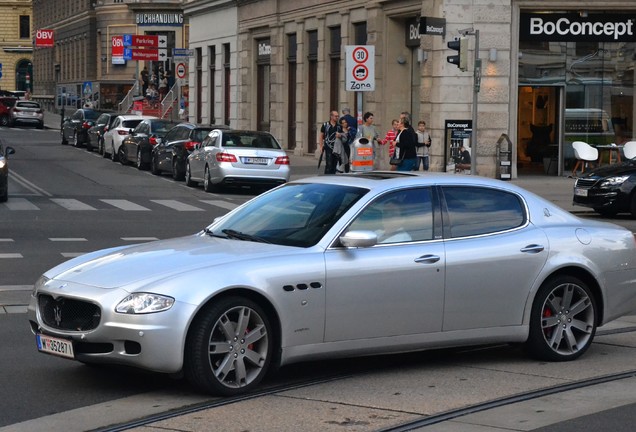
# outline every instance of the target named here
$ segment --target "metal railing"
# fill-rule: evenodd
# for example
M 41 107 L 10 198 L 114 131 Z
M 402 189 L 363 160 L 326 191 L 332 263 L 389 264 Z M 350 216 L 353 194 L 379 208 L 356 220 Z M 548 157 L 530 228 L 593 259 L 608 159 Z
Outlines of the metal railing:
M 139 81 L 135 79 L 133 86 L 127 94 L 123 99 L 118 105 L 119 112 L 124 113 L 128 112 L 132 106 L 135 98 L 139 93 Z
M 177 84 L 175 83 L 167 94 L 161 102 L 161 118 L 165 118 L 166 115 L 170 109 L 173 106 L 178 94 L 177 88 Z M 174 108 L 172 113 L 174 113 Z M 170 116 L 173 118 L 173 115 Z

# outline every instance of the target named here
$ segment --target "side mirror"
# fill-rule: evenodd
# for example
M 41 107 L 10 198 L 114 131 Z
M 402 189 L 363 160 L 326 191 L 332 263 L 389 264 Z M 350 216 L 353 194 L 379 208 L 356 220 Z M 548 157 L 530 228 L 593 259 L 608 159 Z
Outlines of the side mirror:
M 345 232 L 339 239 L 341 243 L 344 247 L 351 248 L 357 248 L 370 247 L 376 245 L 378 242 L 378 237 L 376 233 L 372 231 L 366 230 L 355 230 Z
M 132 127 L 130 130 L 129 128 L 129 133 L 130 135 L 134 135 Z
M 5 157 L 9 156 L 10 155 L 15 154 L 15 149 L 13 147 L 9 146 L 8 145 L 5 149 Z

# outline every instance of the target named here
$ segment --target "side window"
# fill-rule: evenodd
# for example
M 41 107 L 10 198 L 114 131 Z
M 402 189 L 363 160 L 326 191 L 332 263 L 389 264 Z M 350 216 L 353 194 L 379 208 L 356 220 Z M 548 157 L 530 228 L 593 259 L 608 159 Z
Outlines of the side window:
M 431 240 L 433 236 L 433 214 L 431 194 L 431 188 L 417 188 L 393 192 L 380 197 L 366 207 L 351 224 L 348 230 L 367 230 L 374 231 L 378 236 L 378 243 L 384 244 L 417 241 Z
M 471 236 L 499 232 L 515 228 L 524 224 L 526 220 L 525 208 L 517 195 L 501 190 L 485 188 L 457 186 L 442 187 L 448 213 L 450 225 L 449 230 L 451 238 Z
M 73 114 L 72 119 L 75 120 L 81 120 L 82 118 L 82 113 L 81 111 L 77 111 Z

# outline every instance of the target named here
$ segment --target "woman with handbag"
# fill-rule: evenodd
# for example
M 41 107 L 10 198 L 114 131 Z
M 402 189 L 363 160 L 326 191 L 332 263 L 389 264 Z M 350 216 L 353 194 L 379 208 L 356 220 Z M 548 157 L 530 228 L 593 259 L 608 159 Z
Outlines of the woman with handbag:
M 406 118 L 402 118 L 399 123 L 398 128 L 399 132 L 396 138 L 396 148 L 394 156 L 391 160 L 391 165 L 397 165 L 397 171 L 412 171 L 417 162 L 417 154 L 416 150 L 418 139 L 416 134 L 410 126 L 410 121 Z

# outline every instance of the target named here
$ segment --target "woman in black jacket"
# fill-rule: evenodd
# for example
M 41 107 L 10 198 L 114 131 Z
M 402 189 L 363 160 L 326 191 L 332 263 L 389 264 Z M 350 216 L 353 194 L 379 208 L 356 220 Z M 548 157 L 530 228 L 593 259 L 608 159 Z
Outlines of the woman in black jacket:
M 416 147 L 418 142 L 417 135 L 411 126 L 409 120 L 405 118 L 402 118 L 399 123 L 398 128 L 398 134 L 396 138 L 396 148 L 398 152 L 398 157 L 402 157 L 404 155 L 402 162 L 397 167 L 397 171 L 412 171 L 416 165 L 417 161 L 417 156 Z

